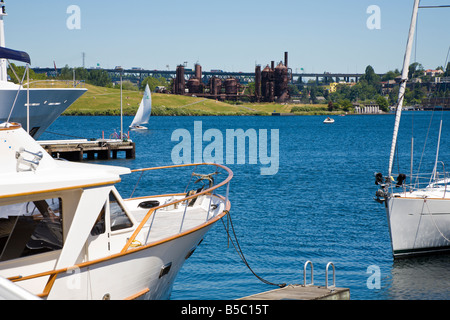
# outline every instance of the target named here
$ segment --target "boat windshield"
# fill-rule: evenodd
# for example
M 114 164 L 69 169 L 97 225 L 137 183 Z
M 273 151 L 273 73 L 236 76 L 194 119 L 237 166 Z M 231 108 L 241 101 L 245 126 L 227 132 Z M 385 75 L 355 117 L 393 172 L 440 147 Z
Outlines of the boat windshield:
M 63 244 L 62 229 L 62 202 L 60 198 L 53 198 L 15 204 L 0 206 L 0 261 L 4 261 L 49 251 L 61 249 Z

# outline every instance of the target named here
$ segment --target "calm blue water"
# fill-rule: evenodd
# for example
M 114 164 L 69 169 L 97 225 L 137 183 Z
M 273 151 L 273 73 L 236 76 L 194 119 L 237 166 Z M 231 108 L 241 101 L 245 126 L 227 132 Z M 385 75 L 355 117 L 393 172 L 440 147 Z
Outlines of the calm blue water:
M 276 175 L 264 176 L 260 174 L 261 164 L 227 165 L 235 172 L 230 189 L 231 215 L 239 243 L 247 261 L 256 274 L 270 282 L 292 284 L 303 283 L 303 266 L 308 259 L 314 263 L 314 282 L 318 285 L 325 285 L 325 265 L 331 261 L 336 266 L 336 286 L 350 288 L 351 300 L 430 299 L 450 299 L 450 255 L 445 255 L 393 261 L 387 224 L 384 208 L 373 200 L 376 189 L 373 172 L 387 171 L 394 115 L 353 116 L 335 117 L 336 122 L 331 125 L 323 125 L 324 116 L 266 117 L 151 117 L 148 133 L 131 133 L 137 147 L 135 160 L 120 159 L 103 163 L 139 168 L 172 164 L 171 151 L 177 143 L 171 141 L 172 132 L 179 128 L 188 129 L 193 135 L 194 121 L 202 121 L 203 131 L 212 128 L 219 129 L 225 138 L 226 129 L 279 129 L 279 170 Z M 276 288 L 257 279 L 242 262 L 232 245 L 228 246 L 225 228 L 219 221 L 207 235 L 192 257 L 188 259 L 178 276 L 173 289 L 172 299 L 233 299 Z M 426 141 L 426 153 L 422 160 L 421 171 L 427 170 L 434 162 L 439 121 L 444 120 L 439 158 L 450 163 L 450 136 L 449 131 L 450 113 L 407 112 L 402 119 L 399 144 L 400 171 L 409 173 L 411 133 L 415 137 L 415 168 L 419 164 L 431 118 L 432 127 Z M 52 134 L 57 133 L 86 138 L 100 138 L 103 130 L 106 136 L 120 126 L 120 117 L 60 117 L 41 139 L 62 139 L 67 137 Z M 182 191 L 188 180 L 175 171 L 174 175 L 157 174 L 158 182 L 152 178 L 145 180 L 146 192 L 157 193 L 169 191 L 175 181 L 181 181 Z M 368 273 L 369 266 L 379 267 L 379 288 L 369 288 L 367 282 L 372 273 Z M 119 188 L 125 198 L 129 196 L 133 186 L 125 177 Z M 132 121 L 131 117 L 124 117 L 125 128 Z

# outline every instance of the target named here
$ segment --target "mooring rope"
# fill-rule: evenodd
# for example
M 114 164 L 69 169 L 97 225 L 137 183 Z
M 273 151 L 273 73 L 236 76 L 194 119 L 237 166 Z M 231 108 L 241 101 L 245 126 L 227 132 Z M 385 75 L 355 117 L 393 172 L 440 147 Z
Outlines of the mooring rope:
M 236 245 L 234 242 L 229 232 L 229 228 L 226 227 L 224 221 L 223 223 L 223 219 L 221 219 L 222 223 L 223 224 L 228 236 L 229 241 L 230 240 L 241 259 L 248 268 L 253 274 L 254 276 L 264 283 L 270 285 L 278 286 L 278 287 L 282 288 L 286 286 L 286 283 L 277 284 L 266 280 L 261 277 L 254 272 L 247 261 L 243 253 L 236 235 L 230 213 L 228 210 L 228 218 L 231 225 L 231 227 L 236 243 Z
M 427 207 L 428 211 L 435 226 L 435 227 L 442 237 L 448 242 L 450 242 L 450 241 L 441 231 L 437 225 L 435 219 L 434 221 L 434 217 L 433 214 L 432 214 L 427 202 L 425 198 L 425 203 Z

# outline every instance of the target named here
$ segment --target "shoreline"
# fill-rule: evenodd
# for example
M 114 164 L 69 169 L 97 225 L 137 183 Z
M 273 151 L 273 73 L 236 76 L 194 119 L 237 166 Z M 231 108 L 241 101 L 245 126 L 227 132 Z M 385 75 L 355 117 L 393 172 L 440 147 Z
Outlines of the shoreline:
M 282 113 L 278 114 L 258 113 L 243 113 L 239 114 L 215 113 L 193 114 L 152 114 L 151 117 L 163 117 L 178 116 L 182 117 L 195 116 L 216 116 L 214 117 L 240 116 L 275 117 L 298 116 L 334 116 L 339 117 L 343 114 L 327 113 L 316 113 L 312 112 L 310 113 Z M 115 113 L 80 113 L 77 112 L 73 113 L 64 113 L 60 115 L 63 116 L 120 116 L 120 111 L 118 115 L 115 111 Z M 364 116 L 387 115 L 395 115 L 395 113 L 385 113 L 367 113 L 363 114 L 351 113 L 343 115 L 344 116 Z M 125 113 L 124 112 L 123 116 L 133 117 L 135 114 Z

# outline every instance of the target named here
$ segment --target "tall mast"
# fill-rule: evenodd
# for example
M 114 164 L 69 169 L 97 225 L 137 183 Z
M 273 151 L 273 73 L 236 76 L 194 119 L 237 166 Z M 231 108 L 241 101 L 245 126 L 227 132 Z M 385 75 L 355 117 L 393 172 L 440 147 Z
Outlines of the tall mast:
M 405 55 L 404 58 L 400 87 L 399 90 L 398 99 L 394 129 L 392 142 L 390 154 L 389 166 L 388 177 L 391 177 L 395 151 L 396 147 L 398 132 L 404 97 L 407 82 L 408 78 L 409 67 L 413 42 L 417 19 L 418 9 L 420 0 L 415 0 L 414 5 L 411 21 Z
M 6 15 L 7 17 L 4 0 L 1 0 L 0 3 L 1 8 L 0 9 L 0 45 L 1 47 L 5 47 L 5 40 L 4 23 L 3 19 Z M 6 59 L 0 59 L 0 81 L 7 81 L 7 63 Z

